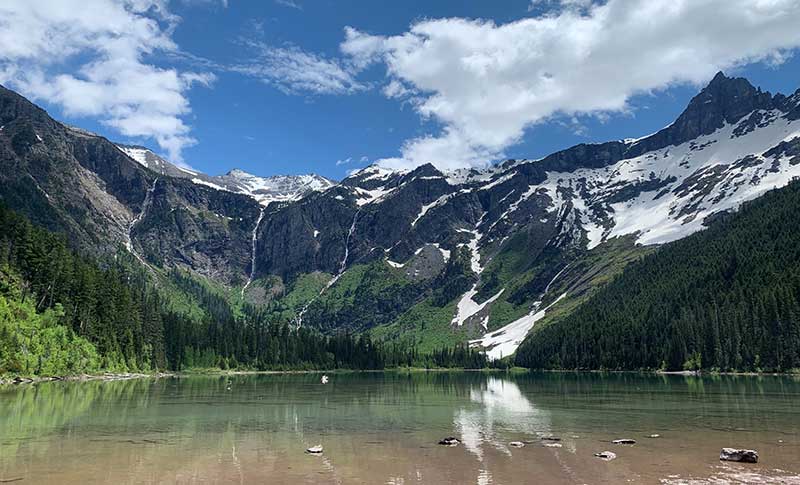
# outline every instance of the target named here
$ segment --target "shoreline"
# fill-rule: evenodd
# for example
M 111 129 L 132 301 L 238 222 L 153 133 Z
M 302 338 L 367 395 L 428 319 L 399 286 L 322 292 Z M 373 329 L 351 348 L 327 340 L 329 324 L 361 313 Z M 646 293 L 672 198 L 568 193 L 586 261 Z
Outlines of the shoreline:
M 83 374 L 64 376 L 44 376 L 26 377 L 18 376 L 6 378 L 0 378 L 0 385 L 15 385 L 34 384 L 46 382 L 77 382 L 100 381 L 117 381 L 147 378 L 154 378 L 177 377 L 177 373 L 166 372 L 144 373 L 112 373 L 111 372 L 96 374 Z
M 568 370 L 515 368 L 503 369 L 492 368 L 476 369 L 450 368 L 390 368 L 388 369 L 344 369 L 310 370 L 198 370 L 171 372 L 139 373 L 114 373 L 84 374 L 65 376 L 8 377 L 4 378 L 0 377 L 0 385 L 16 385 L 35 384 L 47 382 L 78 382 L 101 381 L 106 382 L 150 378 L 184 378 L 196 376 L 224 376 L 271 375 L 334 374 L 361 373 L 418 373 L 441 372 L 469 372 L 519 374 L 551 373 L 594 374 L 630 374 L 695 377 L 733 376 L 738 377 L 800 377 L 798 372 L 765 373 L 753 372 L 723 372 L 677 371 L 595 370 Z

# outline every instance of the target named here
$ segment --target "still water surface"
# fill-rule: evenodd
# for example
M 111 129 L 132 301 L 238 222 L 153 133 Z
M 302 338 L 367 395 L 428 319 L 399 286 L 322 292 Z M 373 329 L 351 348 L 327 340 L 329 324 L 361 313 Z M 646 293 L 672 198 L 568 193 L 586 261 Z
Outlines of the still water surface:
M 19 479 L 18 483 L 365 483 L 369 484 L 452 483 L 800 483 L 800 379 L 788 377 L 722 377 L 708 378 L 622 374 L 524 374 L 433 372 L 429 373 L 370 373 L 332 374 L 330 384 L 320 385 L 319 375 L 249 375 L 135 380 L 120 382 L 46 383 L 37 385 L 0 387 L 0 482 Z M 723 446 L 757 448 L 762 458 L 757 465 L 720 463 L 717 456 Z M 437 440 L 451 435 L 462 439 L 461 447 L 438 447 Z M 606 463 L 592 455 L 605 449 L 615 452 L 619 458 Z M 322 456 L 305 455 L 304 449 L 320 443 L 325 448 Z M 635 438 L 634 446 L 613 445 L 611 439 Z M 507 443 L 517 440 L 529 442 L 524 448 L 512 448 Z M 544 441 L 542 437 L 559 437 L 561 441 Z

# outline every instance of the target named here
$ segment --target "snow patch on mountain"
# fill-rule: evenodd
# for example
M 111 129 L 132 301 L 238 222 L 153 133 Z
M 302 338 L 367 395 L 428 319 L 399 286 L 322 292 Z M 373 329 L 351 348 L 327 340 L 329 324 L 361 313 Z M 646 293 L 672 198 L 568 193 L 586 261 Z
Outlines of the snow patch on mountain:
M 794 164 L 786 157 L 766 157 L 764 153 L 784 141 L 800 136 L 800 121 L 777 119 L 773 123 L 743 135 L 734 136 L 741 123 L 726 125 L 713 133 L 680 145 L 668 147 L 598 169 L 580 169 L 570 173 L 548 172 L 548 179 L 539 186 L 546 191 L 551 200 L 551 211 L 558 210 L 568 203 L 579 213 L 579 223 L 587 235 L 589 250 L 609 238 L 638 233 L 638 244 L 661 244 L 682 238 L 703 228 L 705 219 L 713 213 L 737 208 L 744 201 L 753 199 L 772 189 L 784 186 L 800 174 L 800 165 Z M 500 220 L 517 208 L 513 204 Z
M 526 315 L 493 332 L 488 333 L 479 339 L 469 341 L 470 346 L 484 348 L 487 356 L 490 360 L 497 360 L 513 354 L 525 338 L 535 323 L 545 317 L 547 311 L 554 305 L 567 296 L 567 293 L 563 293 L 554 301 L 544 309 L 538 310 L 542 302 L 536 302 L 532 311 Z
M 462 296 L 457 305 L 457 311 L 451 323 L 454 325 L 460 326 L 464 324 L 466 320 L 475 315 L 502 295 L 505 289 L 504 288 L 494 295 L 482 303 L 475 302 L 473 298 L 478 292 L 476 283 L 469 291 Z

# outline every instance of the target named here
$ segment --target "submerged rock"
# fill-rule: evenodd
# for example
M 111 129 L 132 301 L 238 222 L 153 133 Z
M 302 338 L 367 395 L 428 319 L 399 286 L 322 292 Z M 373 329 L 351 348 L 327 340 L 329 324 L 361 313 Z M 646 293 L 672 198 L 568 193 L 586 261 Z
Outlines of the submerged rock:
M 543 443 L 544 448 L 545 447 L 554 448 L 561 448 L 562 446 L 562 444 L 557 442 L 551 442 L 549 443 Z
M 320 454 L 324 451 L 322 445 L 318 445 L 307 448 L 306 452 L 312 454 Z
M 595 453 L 594 456 L 602 459 L 606 461 L 610 461 L 614 459 L 616 459 L 617 455 L 613 452 L 609 451 L 603 451 L 601 452 Z
M 720 453 L 720 460 L 727 461 L 753 463 L 757 463 L 759 458 L 758 452 L 755 450 L 727 448 L 723 448 Z
M 544 436 L 546 437 L 541 437 L 541 440 L 548 441 L 561 441 L 561 439 L 560 437 L 550 436 Z
M 456 446 L 460 444 L 460 440 L 454 437 L 448 437 L 443 439 L 438 442 L 439 445 L 448 446 Z
M 525 443 L 520 441 L 513 441 L 509 443 L 509 446 L 517 448 L 521 448 L 525 446 Z
M 647 437 L 652 438 L 659 438 L 662 436 L 659 434 L 651 434 Z
M 613 440 L 612 443 L 617 445 L 622 444 L 634 444 L 637 442 L 633 439 L 625 438 L 626 439 L 621 439 Z

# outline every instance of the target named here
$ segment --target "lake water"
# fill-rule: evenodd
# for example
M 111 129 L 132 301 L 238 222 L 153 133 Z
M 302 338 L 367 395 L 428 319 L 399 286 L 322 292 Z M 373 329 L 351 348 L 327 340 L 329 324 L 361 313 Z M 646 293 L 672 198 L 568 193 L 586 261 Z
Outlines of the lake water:
M 800 379 L 788 377 L 698 377 L 621 374 L 517 374 L 462 372 L 399 373 L 334 373 L 326 386 L 315 374 L 214 376 L 135 380 L 120 382 L 60 382 L 0 387 L 0 482 L 21 479 L 18 483 L 365 483 L 369 484 L 452 483 L 800 483 Z M 757 448 L 761 457 L 759 464 L 721 463 L 718 458 L 721 447 Z M 450 435 L 460 438 L 463 444 L 450 448 L 437 445 L 437 440 Z M 592 454 L 608 449 L 618 458 L 607 463 Z M 306 447 L 323 444 L 322 456 L 305 454 Z M 613 445 L 611 439 L 634 438 L 636 445 Z M 523 448 L 509 447 L 508 442 L 517 440 L 530 442 Z M 542 437 L 559 437 L 561 441 L 545 441 Z

